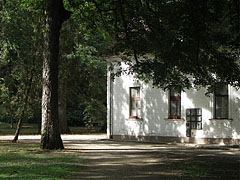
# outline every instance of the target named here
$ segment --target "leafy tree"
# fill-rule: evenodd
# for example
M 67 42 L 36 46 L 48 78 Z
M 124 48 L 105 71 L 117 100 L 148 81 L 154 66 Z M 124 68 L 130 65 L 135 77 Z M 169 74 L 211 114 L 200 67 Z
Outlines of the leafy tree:
M 6 1 L 3 5 L 0 12 L 1 16 L 0 45 L 1 43 L 0 55 L 0 75 L 1 81 L 0 85 L 1 91 L 0 97 L 1 105 L 1 114 L 2 118 L 9 116 L 13 124 L 13 119 L 18 119 L 19 122 L 14 140 L 16 142 L 20 130 L 23 119 L 27 116 L 29 118 L 33 117 L 37 109 L 41 109 L 38 103 L 40 98 L 39 93 L 39 76 L 41 63 L 39 64 L 41 56 L 39 56 L 41 49 L 39 42 L 41 42 L 41 25 L 41 15 L 40 11 L 30 9 L 24 6 L 16 0 L 12 1 Z M 29 104 L 33 104 L 37 106 L 29 106 Z
M 110 50 L 114 54 L 118 54 L 133 55 L 135 60 L 124 58 L 130 65 L 129 73 L 135 72 L 138 77 L 146 81 L 152 81 L 154 86 L 165 89 L 174 86 L 180 89 L 189 88 L 193 86 L 211 86 L 218 82 L 226 82 L 236 87 L 239 87 L 240 73 L 239 57 L 240 27 L 240 4 L 238 0 L 231 0 L 227 1 L 223 0 L 208 0 L 204 1 L 200 0 L 193 1 L 189 0 L 133 0 L 129 1 L 123 0 L 113 0 L 109 1 L 93 0 L 88 4 L 89 16 L 94 17 L 89 23 L 105 29 L 115 40 L 113 45 Z M 147 55 L 143 61 L 140 57 L 151 53 L 151 59 Z M 72 2 L 77 4 L 77 0 Z
M 82 116 L 83 120 L 88 127 L 92 127 L 95 123 L 101 126 L 104 126 L 106 122 L 106 63 L 100 58 L 96 56 L 97 51 L 94 47 L 78 44 L 77 43 L 72 54 L 68 54 L 66 58 L 72 64 L 68 66 L 71 70 L 70 76 L 68 77 L 68 81 L 67 85 L 68 89 L 68 106 L 75 110 L 80 109 L 82 112 Z
M 84 24 L 84 23 L 74 11 L 70 19 L 63 24 L 60 41 L 60 60 L 59 75 L 60 93 L 62 93 L 67 97 L 67 101 L 63 102 L 61 96 L 59 96 L 59 104 L 61 105 L 66 104 L 67 109 L 65 110 L 67 115 L 59 117 L 60 121 L 66 117 L 72 125 L 84 125 L 84 123 L 89 126 L 96 124 L 103 126 L 106 122 L 106 64 L 102 58 L 98 58 L 103 52 L 106 43 L 104 33 L 96 33 L 92 31 L 88 31 Z M 98 103 L 97 109 L 98 113 L 89 113 L 95 110 L 94 108 Z M 60 112 L 64 112 L 63 108 L 61 108 Z M 88 106 L 88 111 L 85 110 Z
M 60 132 L 63 133 L 70 133 L 70 130 L 68 126 L 67 119 L 67 91 L 69 91 L 69 89 L 67 85 L 68 83 L 69 77 L 71 77 L 72 71 L 68 68 L 69 66 L 69 61 L 65 58 L 67 54 L 71 53 L 73 49 L 74 40 L 74 36 L 72 28 L 72 21 L 71 19 L 62 24 L 63 25 L 61 30 L 60 41 L 60 47 L 59 68 L 59 73 L 58 77 L 59 81 L 58 91 L 59 93 L 58 98 L 59 96 L 58 108 L 60 128 Z

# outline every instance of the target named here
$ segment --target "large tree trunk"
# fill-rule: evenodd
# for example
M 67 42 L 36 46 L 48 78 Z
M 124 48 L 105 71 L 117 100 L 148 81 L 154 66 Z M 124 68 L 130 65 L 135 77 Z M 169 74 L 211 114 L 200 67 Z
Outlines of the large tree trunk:
M 41 138 L 41 149 L 62 149 L 64 148 L 62 140 L 60 134 L 59 130 L 58 109 L 58 65 L 59 45 L 59 41 L 60 31 L 62 23 L 70 17 L 70 13 L 64 9 L 62 0 L 45 0 L 46 5 L 45 14 L 45 21 L 46 19 L 45 26 L 44 44 L 43 61 L 43 76 L 42 99 L 42 115 Z
M 59 88 L 59 104 L 58 109 L 60 129 L 60 133 L 63 134 L 70 133 L 70 130 L 67 124 L 66 110 L 67 106 L 66 89 L 67 91 L 67 84 L 64 80 L 64 82 L 62 82 L 60 87 Z

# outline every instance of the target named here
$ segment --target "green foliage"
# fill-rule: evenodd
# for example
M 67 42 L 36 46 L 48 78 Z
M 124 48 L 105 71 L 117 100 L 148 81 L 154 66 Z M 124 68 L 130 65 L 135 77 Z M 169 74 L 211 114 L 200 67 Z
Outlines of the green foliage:
M 41 76 L 42 56 L 43 24 L 43 19 L 44 1 L 40 0 L 15 0 L 13 1 L 7 1 L 0 4 L 0 26 L 1 24 L 0 34 L 0 120 L 3 121 L 17 120 L 22 109 L 27 89 L 30 88 L 30 94 L 29 103 L 25 112 L 25 119 L 33 123 L 40 121 L 41 115 Z M 64 1 L 64 4 L 67 9 L 74 11 L 72 18 L 68 21 L 64 23 L 61 32 L 60 45 L 60 55 L 59 78 L 60 89 L 67 83 L 67 105 L 68 109 L 67 113 L 70 124 L 83 124 L 83 119 L 85 115 L 93 119 L 99 118 L 101 122 L 106 121 L 105 115 L 106 111 L 105 99 L 106 93 L 106 65 L 97 56 L 103 53 L 107 43 L 108 35 L 103 30 L 100 34 L 95 32 L 87 26 L 85 22 L 86 18 L 85 13 L 93 15 L 92 2 L 85 2 L 76 8 L 71 6 L 70 1 Z M 98 108 L 101 113 L 91 114 L 94 107 Z M 79 13 L 84 9 L 83 14 Z
M 23 2 L 19 2 L 18 0 L 6 1 L 3 8 L 0 11 L 0 23 L 1 27 L 0 32 L 0 82 L 0 120 L 13 119 L 17 119 L 23 105 L 23 100 L 26 94 L 26 89 L 31 87 L 31 91 L 30 96 L 31 96 L 30 105 L 33 105 L 27 107 L 25 116 L 29 118 L 35 116 L 36 109 L 40 109 L 39 102 L 41 90 L 40 91 L 41 84 L 39 83 L 41 68 L 41 46 L 40 46 L 42 34 L 41 33 L 41 11 L 28 8 L 28 7 L 23 6 Z
M 89 128 L 94 127 L 92 126 L 97 126 L 104 127 L 106 123 L 106 106 L 100 101 L 96 99 L 92 99 L 89 101 L 84 103 L 84 106 L 85 108 L 83 112 L 83 121 L 84 121 L 86 126 Z
M 73 107 L 68 106 L 67 109 L 67 122 L 68 126 L 85 126 L 83 119 L 83 110 L 81 106 Z
M 91 46 L 84 46 L 80 44 L 77 44 L 74 49 L 74 51 L 66 56 L 67 60 L 70 64 L 69 67 L 72 71 L 68 71 L 67 85 L 68 89 L 68 107 L 76 112 L 82 111 L 82 113 L 79 113 L 79 119 L 84 121 L 86 125 L 90 127 L 94 124 L 99 124 L 97 125 L 103 126 L 106 122 L 106 102 L 105 104 L 106 98 L 106 65 L 103 60 L 94 55 L 97 53 L 95 48 Z
M 73 14 L 71 19 L 63 24 L 60 41 L 60 55 L 59 80 L 60 88 L 66 86 L 67 108 L 67 119 L 69 125 L 89 125 L 95 123 L 102 125 L 106 123 L 106 65 L 102 58 L 98 58 L 102 52 L 100 46 L 105 43 L 101 43 L 103 38 L 103 34 L 94 34 L 85 27 L 84 23 L 80 17 L 76 16 L 77 11 L 73 13 Z M 100 111 L 94 115 L 93 111 Z
M 75 30 L 75 34 L 78 40 L 77 43 L 80 43 L 84 45 L 96 47 L 97 53 L 100 56 L 108 54 L 112 54 L 113 50 L 113 47 L 115 39 L 114 38 L 112 32 L 108 31 L 106 31 L 107 27 L 110 30 L 112 25 L 103 22 L 106 17 L 102 17 L 96 6 L 94 5 L 93 1 L 79 0 L 72 0 L 70 1 L 66 0 L 67 4 L 66 6 L 71 12 L 72 10 L 71 20 L 73 20 L 74 24 L 75 24 L 73 28 Z M 106 1 L 106 4 L 110 3 L 112 1 Z
M 146 81 L 152 81 L 154 86 L 159 88 L 168 89 L 173 86 L 179 89 L 189 88 L 193 86 L 210 86 L 220 82 L 226 82 L 238 88 L 240 80 L 240 53 L 240 16 L 239 1 L 233 0 L 226 1 L 224 0 L 210 0 L 204 1 L 200 0 L 194 1 L 189 0 L 183 1 L 174 1 L 164 0 L 158 1 L 154 0 L 130 1 L 109 1 L 93 0 L 91 6 L 93 10 L 95 7 L 96 14 L 101 22 L 96 22 L 96 25 L 105 29 L 115 39 L 111 49 L 114 54 L 119 54 L 132 55 L 135 59 L 133 62 L 131 57 L 127 60 L 130 66 L 130 72 L 135 72 L 138 77 Z M 151 54 L 152 58 L 147 58 L 144 60 L 140 60 L 141 55 Z M 92 25 L 91 21 L 88 25 Z

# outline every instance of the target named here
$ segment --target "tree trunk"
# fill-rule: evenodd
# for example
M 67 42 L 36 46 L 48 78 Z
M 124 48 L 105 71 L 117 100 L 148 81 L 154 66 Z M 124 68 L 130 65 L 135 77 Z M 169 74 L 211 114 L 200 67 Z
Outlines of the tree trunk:
M 24 116 L 24 111 L 26 110 L 22 109 L 21 112 L 17 125 L 15 135 L 13 140 L 11 141 L 14 143 L 16 143 L 18 139 L 18 135 L 19 136 L 22 125 L 23 120 Z
M 59 104 L 58 109 L 60 129 L 60 133 L 63 134 L 70 133 L 70 130 L 67 124 L 66 110 L 67 106 L 66 92 L 67 88 L 67 83 L 64 81 L 59 88 Z
M 16 129 L 15 135 L 13 140 L 11 141 L 14 143 L 18 140 L 18 136 L 19 136 L 22 125 L 24 118 L 25 111 L 27 107 L 30 94 L 30 92 L 32 85 L 33 74 L 33 70 L 31 70 L 30 80 L 28 82 L 29 85 L 26 85 L 26 90 L 24 102 L 23 102 L 24 104 L 20 112 L 19 118 Z
M 62 0 L 45 0 L 46 5 L 45 12 L 45 28 L 44 41 L 43 64 L 43 76 L 42 99 L 42 115 L 41 138 L 41 149 L 62 149 L 64 148 L 62 140 L 60 134 L 59 130 L 58 107 L 58 66 L 59 44 L 59 39 L 61 26 L 63 22 L 69 18 L 71 13 L 64 9 Z

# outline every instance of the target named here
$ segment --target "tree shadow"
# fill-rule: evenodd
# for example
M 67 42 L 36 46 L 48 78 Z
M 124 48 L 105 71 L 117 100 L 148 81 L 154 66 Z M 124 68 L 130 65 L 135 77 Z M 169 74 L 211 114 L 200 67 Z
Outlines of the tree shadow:
M 88 141 L 78 147 L 82 150 L 77 151 L 81 157 L 83 160 L 83 168 L 72 177 L 71 179 L 230 179 L 236 179 L 240 177 L 238 169 L 232 167 L 239 167 L 240 163 L 240 160 L 237 156 L 238 152 L 203 149 L 163 144 L 158 144 L 114 141 L 104 141 Z M 66 151 L 76 151 L 66 148 Z M 224 154 L 224 152 L 232 153 L 234 154 Z M 83 146 L 88 147 L 86 150 Z M 99 148 L 95 148 L 96 144 Z

